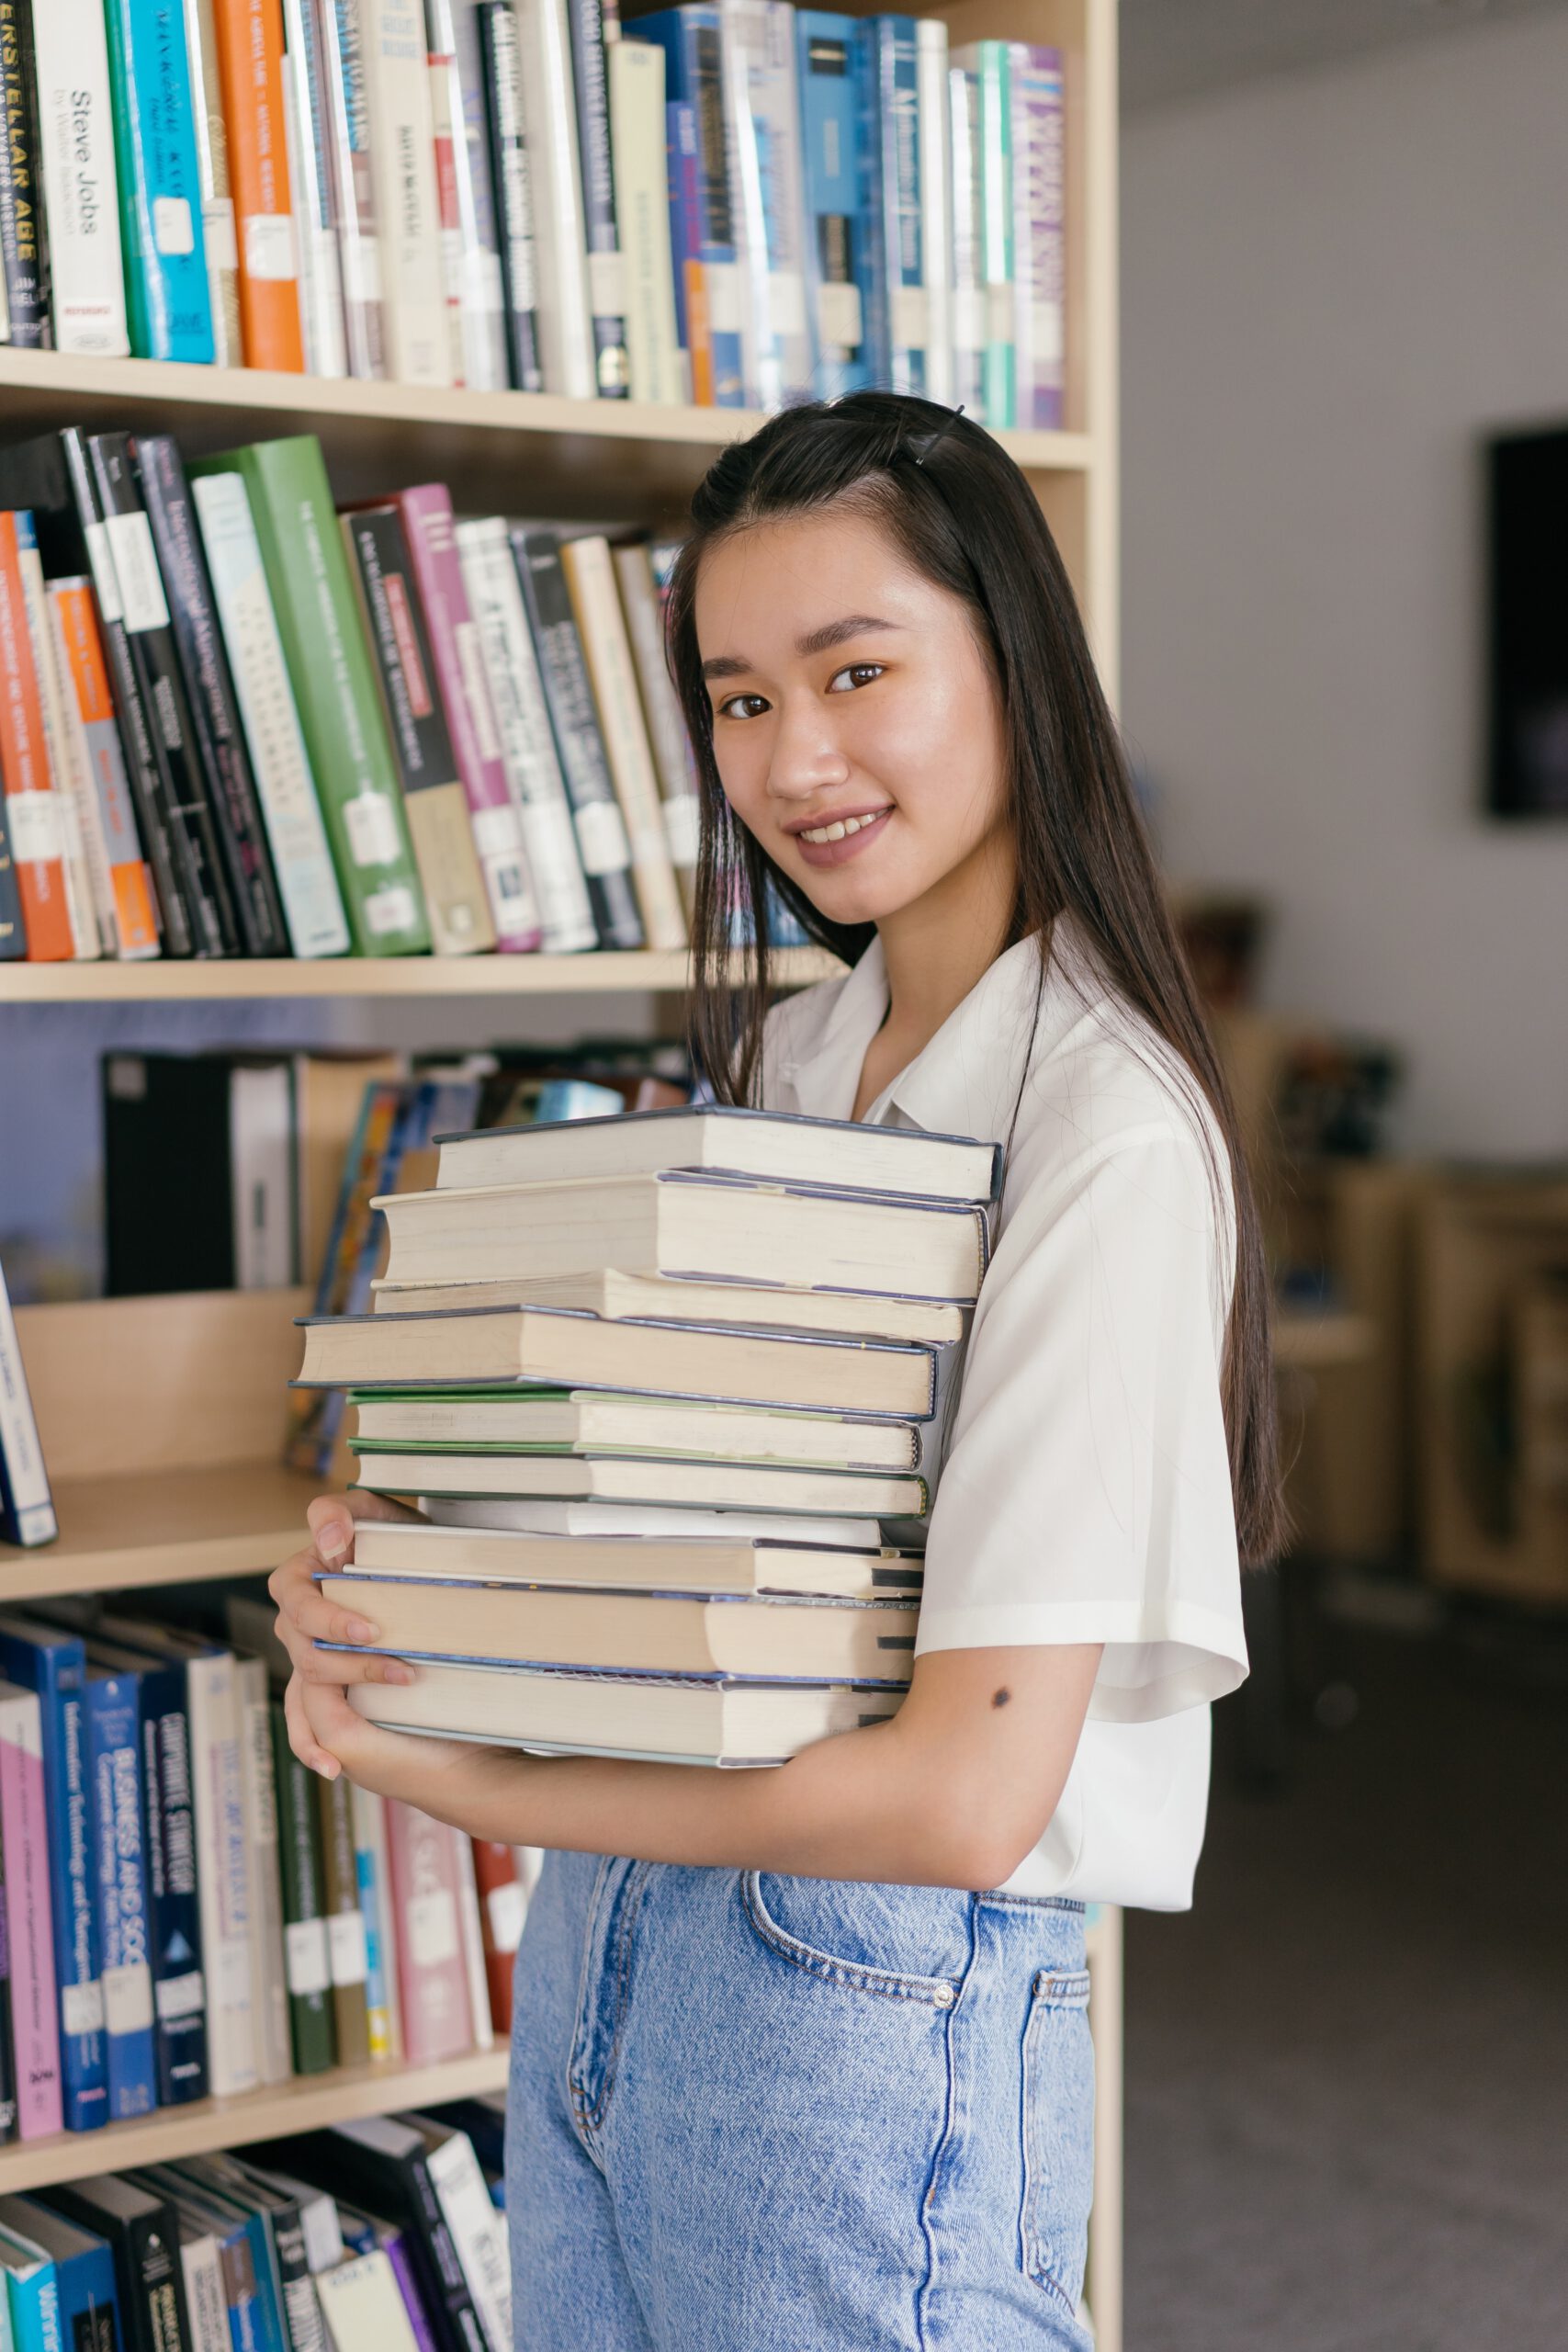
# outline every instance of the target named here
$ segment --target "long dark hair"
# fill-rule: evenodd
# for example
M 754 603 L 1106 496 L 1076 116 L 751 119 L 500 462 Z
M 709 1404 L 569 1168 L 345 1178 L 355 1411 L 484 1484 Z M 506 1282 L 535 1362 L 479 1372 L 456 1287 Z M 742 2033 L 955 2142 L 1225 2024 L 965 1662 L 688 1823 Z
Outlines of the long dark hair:
M 1010 942 L 1038 935 L 1044 968 L 1058 916 L 1070 916 L 1103 981 L 1150 1026 L 1208 1108 L 1229 1156 L 1237 1259 L 1221 1378 L 1239 1545 L 1249 1564 L 1274 1557 L 1283 1540 L 1270 1345 L 1269 1285 L 1259 1220 L 1224 1073 L 1161 888 L 1117 732 L 1097 678 L 1070 582 L 1043 515 L 1020 469 L 981 427 L 919 398 L 871 390 L 786 409 L 717 457 L 692 500 L 692 530 L 674 568 L 669 607 L 669 655 L 699 769 L 702 820 L 694 922 L 694 1047 L 720 1101 L 750 1102 L 760 1079 L 763 1021 L 770 1000 L 769 892 L 791 909 L 812 939 L 853 963 L 874 929 L 829 922 L 733 814 L 719 783 L 694 625 L 695 589 L 705 553 L 721 537 L 759 524 L 849 501 L 877 521 L 918 572 L 964 602 L 989 658 L 1002 713 L 1017 861 L 1017 892 Z M 736 949 L 737 913 L 756 947 Z

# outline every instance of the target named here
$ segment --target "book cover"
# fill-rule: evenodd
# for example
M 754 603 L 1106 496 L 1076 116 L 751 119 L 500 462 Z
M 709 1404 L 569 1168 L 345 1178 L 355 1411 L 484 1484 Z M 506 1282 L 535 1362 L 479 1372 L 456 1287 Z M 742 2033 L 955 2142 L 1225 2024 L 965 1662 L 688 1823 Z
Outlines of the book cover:
M 575 400 L 595 398 L 598 390 L 577 125 L 577 108 L 567 0 L 519 0 L 514 9 L 525 133 L 535 231 L 534 253 L 538 282 L 537 317 L 545 390 Z
M 284 109 L 283 30 L 280 0 L 214 0 L 214 19 L 237 238 L 239 297 L 243 362 L 248 367 L 300 373 L 304 366 L 288 136 Z
M 428 0 L 432 87 L 449 311 L 456 305 L 460 380 L 476 390 L 503 390 L 509 382 L 503 271 L 486 111 L 486 87 L 479 0 Z M 514 92 L 511 107 L 521 123 Z
M 608 763 L 557 533 L 545 526 L 515 526 L 509 536 L 536 650 L 555 744 L 572 811 L 580 858 L 602 947 L 640 948 L 645 937 L 633 884 L 631 848 Z
M 251 1889 L 250 1925 L 251 1969 L 259 2075 L 264 2085 L 286 2081 L 292 2071 L 291 2039 L 285 1968 L 284 1921 L 277 1804 L 267 1667 L 262 1657 L 235 1651 L 234 1678 L 241 1724 L 241 1756 Z
M 629 388 L 626 332 L 626 290 L 618 231 L 605 51 L 620 37 L 615 0 L 605 8 L 603 0 L 568 0 L 567 6 L 576 109 L 595 383 L 599 397 L 626 398 Z
M 860 132 L 855 59 L 859 37 L 859 20 L 840 14 L 801 8 L 795 14 L 801 118 L 808 284 L 817 335 L 817 389 L 827 399 L 864 388 L 872 382 L 871 353 L 862 289 L 866 230 L 857 164 Z
M 23 558 L 37 548 L 33 516 L 25 510 L 0 512 L 0 777 L 3 781 L 11 857 L 19 890 L 29 961 L 71 960 L 75 944 L 66 888 L 65 838 L 62 807 L 48 756 L 40 687 L 32 649 L 22 571 Z
M 385 1811 L 405 2057 L 410 2064 L 430 2064 L 463 2053 L 474 2045 L 458 1904 L 461 1891 L 456 1843 L 458 1833 L 402 1802 L 389 1801 Z
M 542 926 L 528 867 L 521 812 L 508 781 L 479 631 L 472 616 L 457 543 L 450 493 L 443 484 L 427 482 L 396 492 L 390 502 L 400 516 L 416 591 L 409 603 L 416 650 L 426 639 L 431 675 L 446 727 L 456 773 L 461 781 L 498 946 L 506 951 L 525 952 L 542 944 Z
M 1064 421 L 1066 251 L 1065 215 L 1065 116 L 1062 53 L 1057 49 L 1010 43 L 1010 88 L 1014 226 L 1014 324 L 1017 423 L 1024 428 L 1058 429 Z
M 913 17 L 878 15 L 862 23 L 858 65 L 861 91 L 860 155 L 868 236 L 863 293 L 866 303 L 874 380 L 896 392 L 926 395 L 925 359 L 929 331 L 922 245 L 917 37 Z
M 215 17 L 217 0 L 183 0 L 183 19 L 191 87 L 196 157 L 215 365 L 226 368 L 242 364 L 242 338 L 238 275 L 238 246 Z
M 442 267 L 426 31 L 423 0 L 358 0 L 364 102 L 369 117 L 370 151 L 379 235 L 388 368 L 393 379 L 407 384 L 446 387 L 453 381 Z
M 51 344 L 50 252 L 43 199 L 44 186 L 34 51 L 34 0 L 20 0 L 8 10 L 0 46 L 0 102 L 4 103 L 6 136 L 0 142 L 0 270 L 11 346 L 43 348 Z M 46 12 L 55 0 L 41 0 Z
M 110 2120 L 149 2114 L 157 2104 L 148 1887 L 141 1783 L 140 1676 L 90 1664 L 84 1690 L 87 1774 L 92 1791 L 106 2041 L 106 2063 Z
M 219 472 L 239 473 L 246 488 L 293 690 L 356 952 L 367 956 L 418 952 L 430 947 L 430 933 L 370 653 L 319 445 L 312 436 L 291 436 L 194 462 L 188 469 L 193 481 Z
M 396 505 L 385 504 L 345 514 L 341 526 L 355 567 L 414 851 L 436 953 L 452 955 L 484 952 L 496 944 L 467 805 L 440 697 L 402 521 Z
M 549 718 L 538 662 L 505 521 L 498 516 L 462 521 L 456 527 L 456 544 L 492 706 L 504 773 L 518 807 L 531 881 L 539 909 L 544 949 L 556 955 L 595 948 L 599 936 L 579 851 L 570 804 Z
M 41 1713 L 35 1691 L 0 1682 L 0 1840 L 4 1852 L 6 1927 L 9 1983 L 9 2038 L 13 2058 L 17 2131 L 23 2141 L 51 2135 L 62 2130 L 59 2020 L 51 1907 L 50 1847 L 44 1781 Z
M 526 148 L 516 18 L 511 0 L 453 0 L 458 11 L 458 40 L 477 42 L 479 92 L 492 205 L 509 380 L 513 389 L 537 391 L 545 389 L 539 320 L 539 293 L 531 162 Z M 464 50 L 459 51 L 466 119 L 471 99 Z
M 371 2054 L 368 2004 L 368 1949 L 359 1888 L 355 1834 L 354 1792 L 342 1775 L 335 1779 L 315 1781 L 322 1866 L 322 1905 L 326 1926 L 336 2064 L 346 2065 L 367 2063 Z
M 209 782 L 216 831 L 246 954 L 256 957 L 287 955 L 288 937 L 266 840 L 260 804 L 191 496 L 180 456 L 171 435 L 135 435 L 129 444 L 132 469 L 145 507 L 187 699 L 195 761 Z
M 677 328 L 671 237 L 663 51 L 657 45 L 620 38 L 606 50 L 612 150 L 623 273 L 628 390 L 633 400 L 669 403 L 685 399 Z
M 116 130 L 116 155 L 131 349 L 140 357 L 212 363 L 215 354 L 192 84 L 186 40 L 171 36 L 171 0 L 105 0 Z
M 303 2075 L 325 2071 L 334 2064 L 335 2049 L 330 1947 L 324 1907 L 320 1828 L 311 1775 L 292 1752 L 281 1702 L 273 1702 L 271 1714 L 278 1814 L 285 1938 L 285 1962 L 295 2071 Z
M 945 20 L 935 16 L 914 18 L 917 48 L 917 127 L 920 218 L 920 243 L 926 329 L 925 363 L 926 397 L 943 405 L 953 404 L 953 199 L 949 151 L 948 34 Z
M 108 2120 L 100 1951 L 94 1871 L 95 1843 L 92 1791 L 86 1770 L 83 1695 L 86 1667 L 81 1640 L 17 1617 L 0 1617 L 0 1669 L 9 1680 L 37 1694 L 40 1712 L 45 1799 L 50 1827 L 49 1853 L 52 1936 L 57 1984 L 64 2124 L 72 2132 L 97 2128 Z
M 1017 424 L 1014 272 L 1014 217 L 1010 44 L 988 39 L 952 51 L 952 63 L 976 77 L 977 99 L 972 166 L 978 184 L 979 283 L 984 303 L 981 396 L 985 422 L 993 431 Z
M 367 99 L 362 0 L 316 0 L 321 33 L 321 62 L 336 206 L 349 374 L 363 380 L 381 379 L 389 373 L 388 331 L 369 114 Z
M 699 152 L 695 111 L 690 101 L 667 101 L 665 110 L 671 264 L 683 380 L 694 405 L 715 405 L 713 352 L 704 259 Z
M 0 1265 L 0 1541 L 29 1548 L 53 1542 L 59 1532 L 47 1470 L 4 1273 Z
M 313 375 L 340 379 L 347 373 L 348 360 L 338 238 L 338 209 L 333 183 L 331 123 L 323 50 L 324 27 L 313 0 L 281 0 L 283 45 L 283 100 L 292 195 L 301 334 L 305 368 Z
M 807 293 L 801 130 L 795 56 L 795 11 L 787 0 L 723 0 L 722 11 L 731 98 L 731 141 L 745 273 L 749 377 L 754 398 L 769 410 L 815 393 L 815 354 Z
M 634 21 L 637 39 L 656 41 L 665 50 L 668 100 L 692 107 L 697 144 L 697 175 L 703 279 L 712 369 L 711 405 L 746 406 L 748 392 L 744 347 L 745 303 L 739 222 L 734 201 L 733 108 L 727 100 L 723 17 L 718 6 L 688 5 L 641 16 Z
M 188 855 L 187 901 L 198 953 L 214 956 L 236 956 L 244 946 L 220 845 L 218 783 L 204 767 L 181 672 L 178 649 L 151 526 L 133 465 L 129 434 L 116 433 L 87 435 L 84 447 L 103 523 L 103 555 L 94 572 L 101 609 L 108 593 L 125 633 L 156 756 L 168 780 L 169 807 L 177 813 Z
M 350 935 L 244 482 L 239 473 L 220 473 L 190 481 L 213 598 L 252 776 L 265 823 L 271 865 L 287 928 L 288 951 L 298 959 L 346 954 Z
M 125 356 L 130 349 L 125 300 L 107 51 L 102 0 L 49 0 L 32 12 L 44 200 L 47 212 L 53 346 L 62 351 L 108 356 Z
M 391 2059 L 402 2055 L 400 2012 L 393 1940 L 384 1799 L 379 1794 L 355 1786 L 351 1790 L 356 1883 L 365 1938 L 367 2019 L 370 2058 Z
M 665 661 L 664 602 L 647 543 L 616 544 L 612 552 L 624 616 L 640 692 L 642 710 L 656 771 L 667 847 L 688 923 L 694 910 L 696 872 L 700 844 L 700 808 L 694 763 L 683 717 Z

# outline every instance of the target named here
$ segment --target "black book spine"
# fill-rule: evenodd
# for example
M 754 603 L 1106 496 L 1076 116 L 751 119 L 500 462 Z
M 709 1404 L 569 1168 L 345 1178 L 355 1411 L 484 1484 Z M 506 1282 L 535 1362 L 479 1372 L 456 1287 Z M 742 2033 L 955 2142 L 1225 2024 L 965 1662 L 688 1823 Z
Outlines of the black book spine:
M 186 691 L 197 756 L 210 785 L 212 805 L 223 857 L 247 955 L 257 957 L 287 956 L 289 942 L 266 839 L 265 823 L 201 544 L 180 456 L 171 436 L 135 436 L 130 453 L 150 523 Z
M 502 275 L 510 380 L 514 389 L 536 391 L 545 390 L 539 339 L 537 268 L 529 160 L 525 145 L 516 24 L 512 0 L 484 0 L 476 12 L 480 51 L 489 164 L 493 194 Z
M 197 954 L 216 958 L 236 956 L 242 943 L 220 850 L 211 797 L 198 760 L 165 594 L 147 518 L 131 467 L 128 434 L 87 435 L 85 446 L 109 543 L 108 560 L 155 752 L 168 781 L 168 815 L 184 838 L 190 879 L 189 899 Z
M 412 2154 L 399 2164 L 409 2184 L 416 2221 L 415 2249 L 423 2248 L 438 2326 L 443 2323 L 452 2352 L 488 2352 L 487 2340 L 472 2300 L 465 2274 L 424 2157 Z
M 7 1899 L 4 1881 L 4 1860 L 0 1854 L 0 2144 L 17 2138 L 18 2132 L 16 2061 L 12 2024 Z
M 285 2141 L 270 2150 L 272 2160 L 291 2175 L 308 2179 L 407 2229 L 407 2240 L 426 2312 L 442 2352 L 491 2352 L 423 2154 L 412 2150 L 406 2156 L 369 2146 L 347 2134 L 330 2133 L 299 2142 Z
M 161 2202 L 153 2211 L 127 2215 L 100 2201 L 90 2183 L 61 2185 L 42 2191 L 42 2201 L 79 2227 L 102 2238 L 110 2248 L 129 2352 L 191 2352 L 191 2338 L 184 2298 L 176 2222 L 171 2207 Z
M 5 820 L 4 795 L 0 793 L 0 961 L 23 959 L 26 956 L 26 942 L 18 885 L 11 853 L 9 836 Z
M 440 699 L 424 617 L 414 590 L 412 564 L 401 518 L 396 507 L 383 506 L 350 514 L 344 519 L 368 620 L 367 636 L 388 715 L 389 739 L 405 796 L 456 779 L 457 773 L 448 726 Z M 393 612 L 392 594 L 399 595 L 400 610 Z
M 0 263 L 9 322 L 8 340 L 14 347 L 48 348 L 51 344 L 49 277 L 32 21 L 32 0 L 12 0 L 0 9 L 0 102 L 4 107 L 4 135 L 0 139 Z
M 68 542 L 54 561 L 44 548 L 45 575 L 59 577 L 91 571 L 110 674 L 117 719 L 143 850 L 152 872 L 163 922 L 164 953 L 175 958 L 190 957 L 197 950 L 191 913 L 192 876 L 183 830 L 172 820 L 170 783 L 157 754 L 103 533 L 103 519 L 84 437 L 77 428 L 63 428 L 58 440 L 69 484 L 70 520 L 57 513 L 53 520 Z
M 197 1889 L 186 1675 L 183 1665 L 144 1668 L 141 1679 L 141 1744 L 148 1838 L 148 1872 L 154 2009 L 154 2048 L 160 2106 L 176 2106 L 207 2097 L 209 2086 L 207 2018 Z
M 632 877 L 630 848 L 608 766 L 585 661 L 555 534 L 550 530 L 518 527 L 509 537 L 538 657 L 542 680 L 601 945 L 610 949 L 639 949 L 645 943 Z
M 624 284 L 615 212 L 604 41 L 617 33 L 616 0 L 568 0 L 587 253 L 590 300 L 595 352 L 595 381 L 599 397 L 629 397 L 629 367 L 626 338 Z
M 328 2352 L 325 2327 L 308 2258 L 299 2203 L 288 2202 L 271 2209 L 268 2214 L 277 2267 L 281 2302 L 292 2352 Z

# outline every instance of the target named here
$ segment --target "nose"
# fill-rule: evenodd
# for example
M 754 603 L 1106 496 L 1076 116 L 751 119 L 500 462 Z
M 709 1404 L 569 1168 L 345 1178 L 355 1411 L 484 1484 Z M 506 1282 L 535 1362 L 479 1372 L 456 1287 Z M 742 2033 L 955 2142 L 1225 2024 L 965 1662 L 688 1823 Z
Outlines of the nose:
M 839 744 L 829 714 L 817 695 L 809 693 L 786 695 L 782 702 L 772 749 L 767 784 L 770 795 L 786 803 L 806 802 L 823 791 L 845 785 L 851 775 L 851 761 Z

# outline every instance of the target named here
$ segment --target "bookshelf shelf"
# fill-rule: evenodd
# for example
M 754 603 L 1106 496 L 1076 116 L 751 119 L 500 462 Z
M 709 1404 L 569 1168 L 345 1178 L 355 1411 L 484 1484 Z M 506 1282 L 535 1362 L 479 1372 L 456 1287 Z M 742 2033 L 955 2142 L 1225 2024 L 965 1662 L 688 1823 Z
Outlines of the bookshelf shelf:
M 150 1587 L 267 1571 L 301 1544 L 307 1504 L 326 1484 L 267 1463 L 243 1462 L 55 1483 L 55 1502 L 62 1533 L 53 1544 L 20 1553 L 0 1546 L 6 1601 Z
M 299 2078 L 250 2094 L 162 2109 L 144 2119 L 111 2123 L 90 2132 L 68 2132 L 0 2149 L 0 2193 L 16 2193 L 76 2178 L 85 2174 L 155 2164 L 313 2130 L 348 2120 L 504 2089 L 508 2052 L 500 2046 L 435 2064 L 412 2067 L 388 2062 Z
M 33 1004 L 402 998 L 484 999 L 502 997 L 684 991 L 690 978 L 685 951 L 572 955 L 517 955 L 463 957 L 420 956 L 331 960 L 91 962 L 0 966 L 0 1004 Z M 824 950 L 785 949 L 776 958 L 776 977 L 784 985 L 803 985 L 834 974 L 840 967 Z

